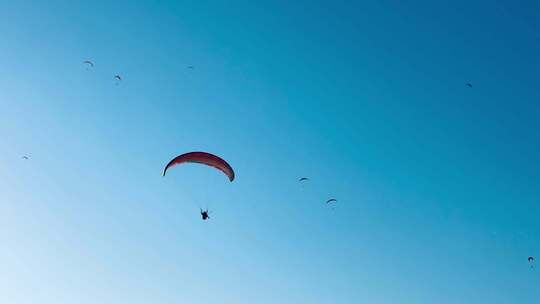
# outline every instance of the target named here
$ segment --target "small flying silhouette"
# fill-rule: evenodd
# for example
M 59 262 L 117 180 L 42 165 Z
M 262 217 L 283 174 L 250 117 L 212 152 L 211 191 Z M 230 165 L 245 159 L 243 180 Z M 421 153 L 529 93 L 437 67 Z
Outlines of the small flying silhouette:
M 211 213 L 207 210 L 209 209 L 204 210 L 200 209 L 200 211 L 202 219 L 202 220 L 206 221 L 204 220 L 210 219 L 209 213 Z
M 326 204 L 335 203 L 338 201 L 334 198 L 331 198 L 327 200 L 326 203 Z
M 187 68 L 193 70 L 194 68 L 194 66 L 187 66 Z
M 88 70 L 89 67 L 93 68 L 94 67 L 94 63 L 93 62 L 89 60 L 86 60 L 82 62 L 87 66 L 86 69 Z
M 23 156 L 22 155 L 22 159 L 29 160 L 29 156 L 25 156 L 27 155 Z
M 467 83 L 466 85 L 468 88 L 472 88 L 472 84 L 471 83 Z

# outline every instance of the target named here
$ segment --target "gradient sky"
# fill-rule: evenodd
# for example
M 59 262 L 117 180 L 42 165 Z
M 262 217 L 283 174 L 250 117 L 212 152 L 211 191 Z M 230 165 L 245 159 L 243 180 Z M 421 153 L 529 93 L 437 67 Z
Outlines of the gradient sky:
M 168 1 L 1 1 L 0 13 L 0 302 L 13 304 L 222 303 L 240 304 L 301 303 L 461 304 L 537 303 L 540 297 L 540 266 L 530 270 L 526 257 L 540 254 L 540 230 L 538 192 L 540 181 L 540 3 L 536 1 Z M 238 178 L 231 184 L 220 172 L 191 164 L 171 170 L 166 179 L 160 176 L 165 163 L 178 154 L 196 150 L 210 151 L 224 157 L 235 169 Z M 212 209 L 211 221 L 200 220 L 199 207 Z M 332 196 L 340 200 L 334 211 L 323 203 Z M 87 71 L 81 61 L 92 59 L 96 67 Z M 300 186 L 297 179 L 306 175 L 312 180 Z M 125 79 L 115 86 L 115 73 Z

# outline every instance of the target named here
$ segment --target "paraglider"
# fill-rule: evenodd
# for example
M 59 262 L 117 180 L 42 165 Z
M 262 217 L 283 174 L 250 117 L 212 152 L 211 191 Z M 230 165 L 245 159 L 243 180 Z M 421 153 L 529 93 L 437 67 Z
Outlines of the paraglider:
M 29 160 L 29 156 L 25 156 L 27 155 L 23 156 L 22 155 L 22 159 Z
M 189 66 L 186 68 L 193 70 L 194 68 L 194 66 Z
M 204 210 L 200 209 L 200 213 L 201 213 L 202 220 L 205 220 L 210 219 L 209 214 L 209 213 L 208 209 Z
M 311 180 L 309 178 L 305 177 L 301 177 L 299 180 L 299 182 L 307 181 Z
M 217 169 L 224 173 L 228 178 L 231 183 L 235 178 L 235 174 L 233 169 L 226 161 L 219 157 L 215 155 L 205 152 L 189 152 L 180 155 L 172 159 L 165 167 L 163 171 L 163 176 L 165 176 L 167 172 L 170 168 L 180 164 L 191 163 L 203 164 Z M 204 210 L 200 207 L 200 211 L 202 219 L 206 220 L 210 218 L 208 209 Z
M 180 164 L 189 163 L 197 163 L 202 164 L 213 167 L 221 171 L 228 177 L 231 182 L 235 179 L 235 175 L 234 171 L 230 165 L 226 161 L 219 157 L 215 155 L 205 152 L 190 152 L 178 156 L 171 160 L 166 166 L 163 172 L 163 177 L 167 173 L 168 169 L 172 167 Z
M 468 88 L 472 88 L 472 84 L 471 83 L 467 83 L 466 85 Z
M 122 77 L 119 75 L 115 75 L 114 78 L 116 81 L 116 85 L 117 85 L 122 81 Z
M 333 198 L 329 199 L 326 201 L 326 204 L 334 203 L 338 201 L 337 200 Z
M 531 268 L 535 267 L 534 266 L 533 263 L 534 265 L 535 258 L 531 256 L 528 257 L 528 261 L 529 263 Z
M 87 66 L 86 69 L 88 70 L 89 67 L 92 67 L 93 69 L 94 65 L 93 62 L 89 60 L 86 60 L 82 62 Z

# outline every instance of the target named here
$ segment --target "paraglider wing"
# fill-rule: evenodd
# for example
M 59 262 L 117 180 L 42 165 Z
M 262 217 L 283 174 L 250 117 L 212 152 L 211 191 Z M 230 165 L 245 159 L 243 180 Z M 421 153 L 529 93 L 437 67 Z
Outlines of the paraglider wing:
M 299 182 L 306 181 L 307 181 L 310 179 L 306 177 L 303 177 L 299 179 Z
M 337 200 L 333 198 L 326 201 L 327 204 L 334 202 L 337 202 Z
M 88 60 L 84 61 L 83 63 L 87 64 L 92 67 L 94 67 L 94 66 L 93 62 L 92 62 Z
M 531 262 L 532 262 L 536 259 L 534 257 L 530 256 L 529 258 L 528 256 L 528 261 Z
M 190 152 L 178 156 L 170 161 L 166 166 L 163 173 L 164 177 L 169 168 L 173 167 L 173 166 L 185 163 L 195 163 L 204 164 L 215 168 L 223 172 L 229 179 L 232 183 L 235 177 L 235 174 L 232 168 L 226 161 L 219 157 L 215 155 L 209 153 L 203 152 Z
M 114 78 L 120 81 L 122 80 L 121 76 L 117 75 L 115 75 Z

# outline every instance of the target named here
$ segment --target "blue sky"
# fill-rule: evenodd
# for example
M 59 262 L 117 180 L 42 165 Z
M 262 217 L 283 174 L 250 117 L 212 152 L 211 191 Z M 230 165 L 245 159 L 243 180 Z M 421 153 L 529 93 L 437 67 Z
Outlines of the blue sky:
M 538 187 L 540 180 L 540 110 L 538 81 L 540 41 L 539 4 L 532 1 L 257 1 L 97 1 L 90 3 L 71 1 L 4 1 L 0 8 L 0 194 L 0 303 L 128 303 L 535 303 L 540 296 L 540 274 L 526 263 L 529 255 L 540 255 Z M 235 169 L 238 178 L 231 184 L 221 173 L 201 166 L 180 166 L 162 179 L 162 168 L 173 156 L 198 149 L 223 156 Z M 213 212 L 211 221 L 201 222 L 198 207 L 209 207 Z M 340 200 L 334 211 L 323 204 L 330 196 Z M 94 60 L 95 67 L 87 71 L 81 61 Z M 300 186 L 296 179 L 308 175 L 312 181 Z M 115 86 L 115 73 L 125 79 Z

